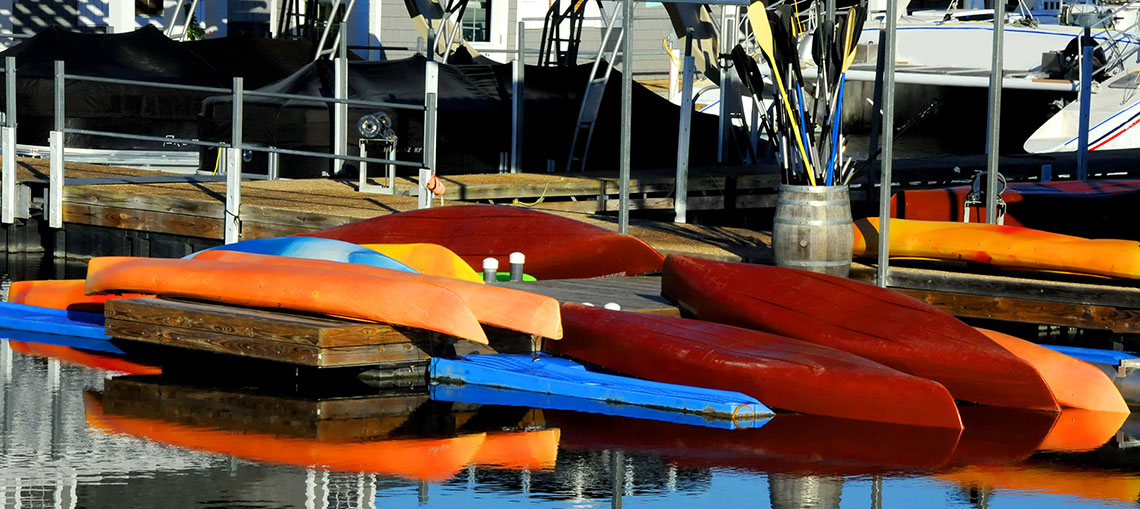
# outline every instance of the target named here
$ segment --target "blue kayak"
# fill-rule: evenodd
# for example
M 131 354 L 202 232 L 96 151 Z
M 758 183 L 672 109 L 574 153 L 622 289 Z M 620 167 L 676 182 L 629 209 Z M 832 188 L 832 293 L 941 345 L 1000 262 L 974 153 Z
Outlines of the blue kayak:
M 111 338 L 105 334 L 103 314 L 84 312 L 60 310 L 16 303 L 0 302 L 0 338 L 29 342 L 66 346 L 113 353 L 122 353 L 121 349 L 111 343 Z
M 405 264 L 375 251 L 352 243 L 330 239 L 303 237 L 281 237 L 279 238 L 255 239 L 214 247 L 188 255 L 184 258 L 193 258 L 201 252 L 215 250 L 233 251 L 265 255 L 271 255 L 360 264 L 415 273 L 419 273 Z
M 429 375 L 433 382 L 457 386 L 437 385 L 431 390 L 434 398 L 477 403 L 574 410 L 718 427 L 756 427 L 774 413 L 769 408 L 755 398 L 736 392 L 669 384 L 589 371 L 582 365 L 570 360 L 542 354 L 536 357 L 529 354 L 464 355 L 454 359 L 432 358 L 429 368 Z

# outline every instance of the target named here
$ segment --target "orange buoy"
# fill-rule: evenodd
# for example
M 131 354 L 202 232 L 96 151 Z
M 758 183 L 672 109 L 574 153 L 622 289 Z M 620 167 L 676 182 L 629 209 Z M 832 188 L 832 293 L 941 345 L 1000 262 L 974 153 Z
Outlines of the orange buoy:
M 426 185 L 425 183 L 425 188 L 432 193 L 437 196 L 441 196 L 446 192 L 446 188 L 442 181 L 433 173 L 428 179 Z

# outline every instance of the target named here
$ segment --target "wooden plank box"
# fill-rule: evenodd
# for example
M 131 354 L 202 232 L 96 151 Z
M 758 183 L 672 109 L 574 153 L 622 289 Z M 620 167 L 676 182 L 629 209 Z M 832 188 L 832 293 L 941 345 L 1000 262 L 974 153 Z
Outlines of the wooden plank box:
M 217 304 L 158 298 L 108 300 L 105 307 L 106 333 L 112 337 L 160 345 L 267 360 L 320 368 L 386 365 L 394 366 L 425 363 L 433 356 L 465 355 L 487 353 L 523 353 L 537 351 L 539 342 L 528 335 L 495 329 L 488 331 L 490 346 L 430 331 L 378 323 L 360 322 Z

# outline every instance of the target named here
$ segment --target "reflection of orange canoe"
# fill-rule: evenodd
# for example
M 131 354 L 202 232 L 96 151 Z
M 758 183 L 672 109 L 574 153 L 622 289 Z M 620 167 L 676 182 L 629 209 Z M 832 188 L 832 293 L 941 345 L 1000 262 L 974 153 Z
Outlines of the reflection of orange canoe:
M 489 432 L 472 460 L 474 464 L 485 467 L 515 470 L 552 470 L 555 466 L 560 438 L 560 430 L 556 428 L 524 432 Z
M 1128 415 L 1124 413 L 1077 409 L 1064 409 L 1058 417 L 1053 427 L 1047 435 L 1038 446 L 1039 450 L 1066 452 L 1081 452 L 1097 449 L 1114 437 L 1116 433 L 1127 419 Z
M 89 262 L 86 293 L 129 291 L 210 301 L 249 307 L 275 308 L 370 320 L 430 330 L 487 344 L 487 338 L 474 315 L 455 293 L 435 285 L 406 280 L 376 277 L 322 269 L 268 264 L 259 265 L 221 262 L 201 259 L 162 259 L 119 257 L 98 257 Z
M 88 392 L 86 400 L 87 426 L 107 432 L 127 434 L 162 443 L 256 461 L 304 468 L 317 467 L 333 471 L 374 473 L 428 481 L 442 480 L 450 477 L 472 461 L 486 437 L 485 432 L 444 439 L 411 439 L 362 442 L 334 442 L 249 432 L 237 432 L 176 424 L 161 420 L 105 414 L 99 399 Z
M 198 254 L 195 259 L 258 265 L 274 265 L 294 268 L 336 271 L 368 277 L 375 277 L 428 285 L 452 292 L 459 297 L 481 323 L 559 340 L 563 335 L 558 301 L 550 297 L 524 291 L 436 276 L 428 276 L 366 265 L 290 257 L 263 255 L 233 251 L 210 250 Z
M 427 243 L 411 243 L 409 244 L 365 244 L 361 247 L 368 248 L 401 262 L 422 274 L 446 277 L 479 283 L 483 283 L 482 275 L 478 273 L 460 257 L 450 250 L 440 245 Z
M 791 472 L 825 475 L 862 475 L 896 471 L 930 470 L 940 467 L 949 460 L 959 438 L 959 431 L 947 428 L 910 426 L 800 414 L 780 414 L 757 429 L 718 429 L 600 415 L 546 410 L 547 425 L 562 428 L 561 444 L 565 449 L 612 450 L 659 455 L 680 466 L 700 468 L 725 467 L 764 472 Z
M 1129 409 L 1119 391 L 1104 372 L 1088 363 L 1039 345 L 1008 335 L 994 331 L 978 328 L 978 330 L 1010 352 L 1028 363 L 1040 373 L 1061 406 L 1073 408 L 1128 414 Z
M 1123 278 L 1140 278 L 1140 244 L 1130 240 L 1088 239 L 1011 226 L 970 223 L 892 219 L 890 225 L 890 237 L 889 248 L 891 257 L 918 258 L 983 263 L 1006 268 L 1057 271 Z M 879 218 L 868 218 L 854 221 L 854 255 L 858 257 L 872 257 L 877 255 Z
M 13 351 L 46 358 L 52 358 L 64 362 L 102 370 L 137 375 L 161 374 L 161 369 L 157 367 L 134 363 L 120 357 L 98 354 L 64 346 L 10 340 L 9 345 Z
M 104 301 L 112 299 L 140 297 L 145 295 L 84 295 L 85 280 L 30 280 L 12 282 L 9 291 L 8 302 L 17 303 L 61 310 L 90 312 L 102 314 Z
M 975 487 L 985 489 L 1003 489 L 1073 496 L 1094 500 L 1118 501 L 1133 505 L 1140 497 L 1140 477 L 1133 473 L 1105 470 L 1085 471 L 1068 468 L 1055 468 L 1047 464 L 1010 466 L 972 466 L 938 474 L 938 478 L 957 483 L 965 487 Z

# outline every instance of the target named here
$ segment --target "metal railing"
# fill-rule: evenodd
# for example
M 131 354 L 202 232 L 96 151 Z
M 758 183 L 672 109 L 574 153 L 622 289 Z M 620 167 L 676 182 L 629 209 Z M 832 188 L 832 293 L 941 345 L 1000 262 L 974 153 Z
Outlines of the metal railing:
M 437 128 L 438 63 L 428 60 L 425 71 L 425 97 L 423 105 L 346 99 L 346 90 L 339 90 L 338 97 L 329 97 L 252 91 L 245 90 L 242 77 L 234 77 L 232 88 L 212 87 L 68 74 L 62 61 L 56 61 L 54 69 L 54 123 L 48 137 L 49 151 L 49 184 L 44 211 L 50 228 L 62 228 L 62 197 L 65 180 L 65 135 L 72 134 L 163 143 L 176 143 L 225 151 L 224 168 L 226 176 L 225 239 L 228 244 L 239 240 L 241 227 L 240 209 L 243 151 L 268 152 L 270 163 L 268 172 L 271 179 L 277 173 L 276 162 L 281 154 L 325 158 L 341 163 L 347 161 L 419 168 L 429 176 L 435 171 L 435 140 Z M 331 104 L 340 109 L 334 127 L 334 144 L 347 145 L 347 106 L 424 111 L 423 161 L 403 161 L 393 158 L 371 158 L 348 155 L 345 147 L 333 146 L 333 154 L 243 143 L 243 110 L 246 96 L 313 101 Z M 206 140 L 146 135 L 66 127 L 66 91 L 68 80 L 75 82 L 93 82 L 222 94 L 230 94 L 232 98 L 231 135 L 229 140 Z M 0 132 L 0 223 L 13 224 L 17 215 L 17 188 L 16 139 L 17 111 L 15 94 L 16 68 L 14 57 L 6 57 L 3 70 L 6 84 L 6 106 L 3 125 Z M 343 50 L 338 74 L 339 88 L 347 88 L 346 61 Z M 421 203 L 430 207 L 430 201 L 424 198 L 426 190 L 420 185 Z

